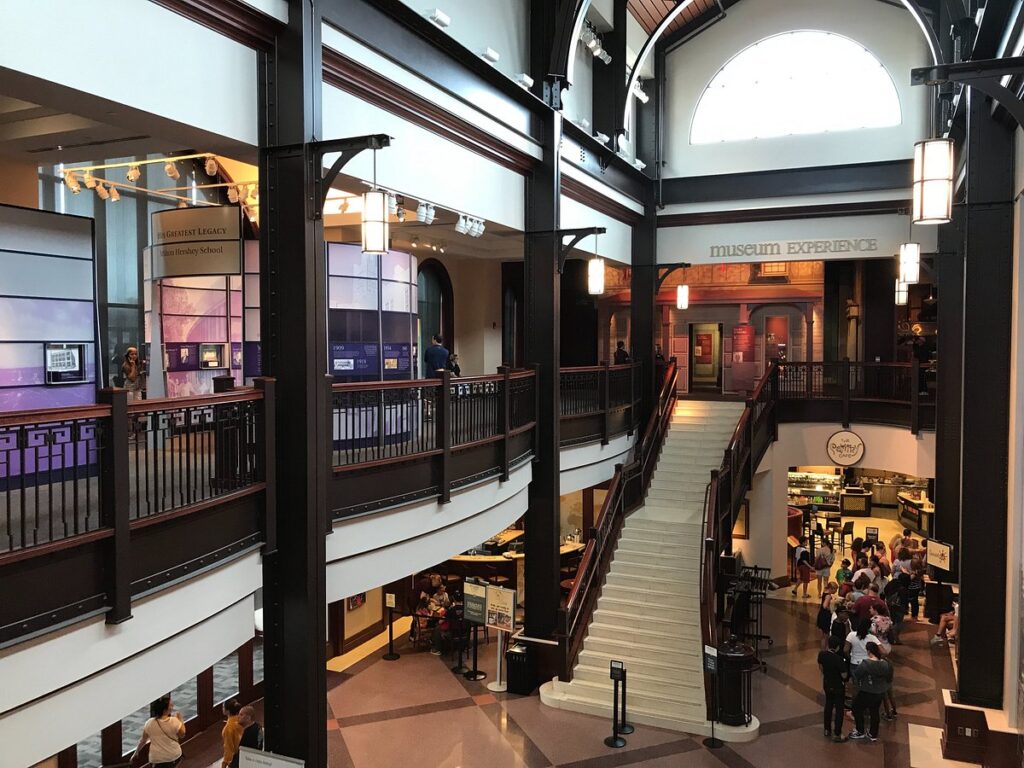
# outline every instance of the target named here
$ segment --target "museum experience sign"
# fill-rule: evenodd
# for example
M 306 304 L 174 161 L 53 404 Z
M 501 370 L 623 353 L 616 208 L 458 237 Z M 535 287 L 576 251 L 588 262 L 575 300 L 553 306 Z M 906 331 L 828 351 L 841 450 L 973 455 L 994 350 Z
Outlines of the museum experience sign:
M 712 245 L 708 248 L 710 258 L 751 257 L 772 257 L 837 254 L 874 253 L 879 250 L 878 238 L 854 238 L 850 239 L 805 240 L 788 240 L 751 243 Z
M 241 226 L 241 209 L 236 206 L 210 206 L 161 211 L 152 214 L 152 278 L 240 274 L 242 255 Z

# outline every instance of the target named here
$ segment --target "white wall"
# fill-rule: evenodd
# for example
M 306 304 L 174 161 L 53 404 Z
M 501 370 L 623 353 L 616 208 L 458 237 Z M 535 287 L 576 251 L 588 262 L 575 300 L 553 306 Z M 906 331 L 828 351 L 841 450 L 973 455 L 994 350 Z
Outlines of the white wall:
M 393 138 L 390 147 L 377 153 L 377 181 L 383 186 L 448 209 L 469 214 L 519 230 L 524 229 L 525 182 L 522 176 L 388 112 L 334 87 L 325 85 L 323 92 L 323 132 L 325 137 L 338 137 L 380 133 L 387 133 Z M 373 179 L 373 159 L 371 153 L 361 153 L 345 167 L 345 174 L 364 180 Z M 325 164 L 333 163 L 333 156 L 327 156 Z
M 635 436 L 622 435 L 611 439 L 607 445 L 592 443 L 562 449 L 560 455 L 560 494 L 564 495 L 605 482 L 613 477 L 615 465 L 628 463 Z
M 136 710 L 222 659 L 254 635 L 254 593 L 262 584 L 260 553 L 252 552 L 237 560 L 132 604 L 133 619 L 118 625 L 105 625 L 102 615 L 0 652 L 0 743 L 4 743 L 0 766 L 29 766 L 94 733 Z
M 155 3 L 136 0 L 38 0 L 31 2 L 0 2 L 0 27 L 5 35 L 0 51 L 0 66 L 184 124 L 253 146 L 258 145 L 257 118 L 258 86 L 256 52 Z M 105 121 L 118 125 L 116 114 Z
M 517 73 L 529 72 L 528 59 L 529 54 L 528 5 L 527 0 L 402 0 L 405 4 L 423 15 L 437 7 L 451 18 L 451 24 L 445 31 L 455 40 L 478 55 L 488 46 L 500 54 L 499 61 L 494 65 L 496 69 L 512 79 Z
M 663 264 L 684 261 L 691 263 L 742 263 L 766 261 L 807 260 L 824 260 L 846 258 L 889 258 L 899 253 L 899 245 L 907 241 L 910 217 L 890 214 L 809 219 L 797 219 L 659 228 L 657 236 L 657 261 Z M 796 252 L 788 253 L 790 242 L 829 240 L 872 239 L 876 241 L 874 250 L 843 253 L 803 253 L 795 246 Z M 718 246 L 780 243 L 780 253 L 761 256 L 755 255 L 721 256 L 711 249 Z M 926 253 L 936 251 L 936 227 L 919 226 L 914 228 L 913 237 Z
M 788 499 L 786 492 L 789 466 L 821 466 L 832 465 L 826 454 L 827 439 L 842 427 L 834 424 L 779 424 L 778 440 L 771 445 L 756 472 L 750 495 L 749 540 L 734 540 L 734 547 L 743 553 L 745 563 L 771 568 L 772 576 L 785 575 L 787 566 L 786 532 Z M 897 472 L 913 476 L 931 478 L 935 477 L 935 433 L 922 432 L 915 436 L 905 428 L 860 424 L 852 424 L 849 429 L 861 437 L 865 445 L 864 457 L 856 466 Z
M 574 250 L 587 256 L 595 254 L 623 264 L 632 264 L 632 228 L 627 224 L 595 210 L 563 194 L 560 198 L 560 227 L 565 228 L 605 227 L 607 232 L 596 237 L 588 237 L 578 243 Z
M 585 129 L 592 136 L 594 131 L 593 120 L 593 86 L 594 68 L 606 66 L 603 62 L 596 61 L 591 53 L 581 41 L 577 40 L 574 47 L 574 63 L 571 86 L 562 92 L 563 102 L 562 113 L 566 121 L 578 122 L 584 119 L 589 123 L 589 127 Z
M 779 168 L 830 165 L 910 158 L 913 142 L 922 139 L 926 131 L 925 88 L 910 88 L 909 69 L 931 63 L 927 45 L 911 16 L 903 9 L 872 0 L 776 0 L 770 3 L 741 3 L 729 9 L 727 18 L 675 50 L 667 59 L 666 108 L 666 177 L 695 176 Z M 904 116 L 901 127 L 695 146 L 689 144 L 690 127 L 699 98 L 712 78 L 734 55 L 767 36 L 795 30 L 822 30 L 842 35 L 864 45 L 884 64 L 895 84 Z

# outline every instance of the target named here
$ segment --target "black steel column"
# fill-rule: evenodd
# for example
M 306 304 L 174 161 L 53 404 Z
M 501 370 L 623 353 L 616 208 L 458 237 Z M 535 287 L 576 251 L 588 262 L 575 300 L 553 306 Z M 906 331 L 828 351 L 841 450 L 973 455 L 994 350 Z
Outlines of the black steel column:
M 626 35 L 627 23 L 627 0 L 613 0 L 613 29 L 601 33 L 603 48 L 613 57 L 608 65 L 594 59 L 592 90 L 593 113 L 592 118 L 594 129 L 612 138 L 622 122 L 621 110 L 625 102 L 627 43 Z
M 313 175 L 322 171 L 311 163 L 308 143 L 321 138 L 320 98 L 322 89 L 320 15 L 311 2 L 289 2 L 289 24 L 278 36 L 274 51 L 266 56 L 261 110 L 260 207 L 261 326 L 264 375 L 276 377 L 278 420 L 291 428 L 277 431 L 275 463 L 277 484 L 277 551 L 264 557 L 265 677 L 267 748 L 305 761 L 308 766 L 327 766 L 326 724 L 326 623 L 325 554 L 328 404 L 324 378 L 326 355 L 326 279 L 321 226 L 312 217 Z
M 961 469 L 960 586 L 961 599 L 958 690 L 960 703 L 997 708 L 1002 707 L 1006 584 L 1008 455 L 1013 256 L 1013 133 L 991 115 L 991 101 L 980 93 L 967 88 L 967 184 L 964 229 L 965 275 L 964 284 L 962 436 Z
M 654 187 L 651 183 L 644 201 L 645 217 L 632 226 L 631 318 L 631 342 L 633 358 L 642 364 L 640 374 L 641 410 L 641 429 L 645 425 L 653 407 L 656 383 L 654 375 L 654 361 L 656 298 L 658 269 L 656 265 L 657 249 L 657 212 L 654 196 Z M 662 350 L 667 360 L 669 356 L 669 350 Z
M 525 247 L 525 351 L 527 364 L 536 366 L 538 393 L 535 436 L 536 445 L 525 525 L 526 632 L 531 636 L 545 638 L 554 634 L 559 604 L 560 462 L 560 402 L 559 379 L 560 354 L 560 276 L 557 270 L 560 239 L 554 234 L 527 236 Z M 563 119 L 559 112 L 551 111 L 543 116 L 544 156 L 527 180 L 527 231 L 551 232 L 559 227 L 560 164 L 559 147 Z

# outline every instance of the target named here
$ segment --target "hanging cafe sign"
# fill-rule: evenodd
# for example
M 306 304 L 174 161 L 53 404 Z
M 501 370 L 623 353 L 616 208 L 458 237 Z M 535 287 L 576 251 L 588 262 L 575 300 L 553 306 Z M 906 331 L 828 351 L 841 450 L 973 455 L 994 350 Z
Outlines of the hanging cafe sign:
M 828 457 L 836 466 L 851 466 L 859 462 L 864 457 L 865 445 L 860 436 L 850 430 L 842 430 L 831 435 L 827 442 L 826 449 Z
M 749 257 L 773 257 L 808 255 L 861 253 L 871 253 L 879 251 L 878 238 L 854 238 L 850 239 L 805 240 L 787 240 L 752 243 L 713 245 L 709 247 L 710 258 Z

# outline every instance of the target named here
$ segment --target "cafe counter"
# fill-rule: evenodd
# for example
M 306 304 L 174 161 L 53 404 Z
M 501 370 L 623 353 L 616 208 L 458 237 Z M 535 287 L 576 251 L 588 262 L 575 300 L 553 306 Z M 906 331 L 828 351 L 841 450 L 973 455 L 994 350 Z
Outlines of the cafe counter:
M 933 520 L 935 512 L 935 505 L 926 498 L 916 498 L 899 492 L 897 499 L 900 521 L 914 532 L 926 538 L 930 538 L 933 526 Z
M 525 581 L 524 573 L 525 557 L 524 552 L 506 552 L 500 555 L 457 555 L 447 561 L 448 573 L 466 577 L 481 579 L 486 581 L 496 576 L 505 576 L 509 581 L 501 586 L 517 590 L 517 600 L 522 604 Z M 586 545 L 575 542 L 568 542 L 560 546 L 560 559 L 563 566 L 578 559 Z

